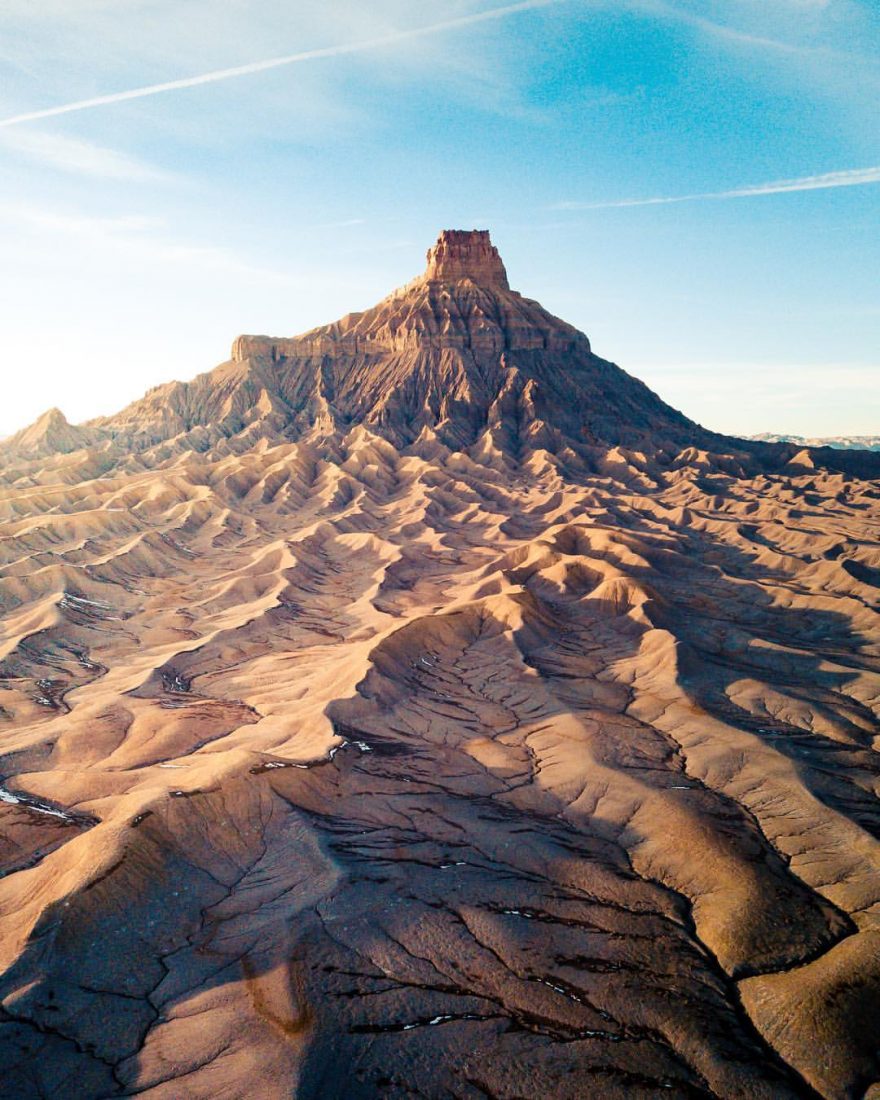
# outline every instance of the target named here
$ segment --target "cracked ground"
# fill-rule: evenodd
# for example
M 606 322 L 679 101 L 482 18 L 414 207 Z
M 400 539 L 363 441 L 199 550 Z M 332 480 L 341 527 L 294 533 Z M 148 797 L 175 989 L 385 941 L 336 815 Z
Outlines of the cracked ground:
M 2 824 L 0 898 L 0 1055 L 4 1094 L 21 1098 L 451 1097 L 472 1098 L 846 1098 L 878 1095 L 880 948 L 878 542 L 876 485 L 822 470 L 730 477 L 694 451 L 654 478 L 621 451 L 612 471 L 571 477 L 551 463 L 514 476 L 490 448 L 471 459 L 436 444 L 401 453 L 364 427 L 348 434 L 223 455 L 177 454 L 102 476 L 58 463 L 44 481 L 8 476 L 2 494 Z

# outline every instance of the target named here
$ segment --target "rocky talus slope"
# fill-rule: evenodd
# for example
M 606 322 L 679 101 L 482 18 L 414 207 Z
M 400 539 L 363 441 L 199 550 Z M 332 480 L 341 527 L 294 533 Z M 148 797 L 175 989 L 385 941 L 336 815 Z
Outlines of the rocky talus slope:
M 0 446 L 0 1068 L 4 1094 L 21 1098 L 404 1098 L 843 1098 L 880 1097 L 880 741 L 880 456 L 727 439 L 699 427 L 590 348 L 588 338 L 513 291 L 487 234 L 445 232 L 430 253 L 426 273 L 373 308 L 293 339 L 239 337 L 231 361 L 189 383 L 162 386 L 117 415 L 74 428 L 56 410 Z

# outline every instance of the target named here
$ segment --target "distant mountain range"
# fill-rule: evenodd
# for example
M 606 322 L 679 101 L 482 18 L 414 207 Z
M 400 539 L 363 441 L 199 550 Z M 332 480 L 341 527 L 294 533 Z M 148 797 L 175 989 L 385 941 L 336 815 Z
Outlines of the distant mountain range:
M 852 450 L 880 451 L 880 435 L 859 436 L 849 435 L 826 437 L 808 437 L 796 435 L 769 433 L 762 433 L 746 437 L 754 441 L 778 443 L 793 443 L 807 447 L 822 447 L 826 446 L 838 449 Z

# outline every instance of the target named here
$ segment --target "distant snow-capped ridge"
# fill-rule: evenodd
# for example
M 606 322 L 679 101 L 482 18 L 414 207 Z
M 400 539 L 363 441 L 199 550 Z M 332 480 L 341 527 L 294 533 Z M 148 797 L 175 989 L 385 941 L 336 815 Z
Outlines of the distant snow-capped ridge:
M 880 435 L 861 436 L 847 435 L 828 437 L 806 437 L 797 435 L 768 433 L 760 433 L 746 438 L 755 441 L 781 443 L 793 443 L 810 447 L 819 447 L 826 446 L 838 449 L 855 450 L 880 451 Z

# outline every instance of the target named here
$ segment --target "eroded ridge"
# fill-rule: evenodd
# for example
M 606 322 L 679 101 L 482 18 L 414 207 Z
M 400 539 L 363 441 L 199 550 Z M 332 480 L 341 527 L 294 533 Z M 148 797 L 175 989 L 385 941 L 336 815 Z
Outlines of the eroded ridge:
M 877 484 L 780 451 L 768 471 L 749 452 L 664 445 L 652 452 L 533 427 L 521 391 L 480 418 L 397 437 L 393 419 L 340 428 L 338 407 L 295 433 L 271 403 L 218 433 L 174 424 L 125 456 L 70 431 L 47 459 L 8 448 L 0 492 L 0 661 L 0 1058 L 5 1090 L 18 1097 L 408 1097 L 862 1097 L 877 1089 L 880 891 L 877 620 L 880 549 Z

